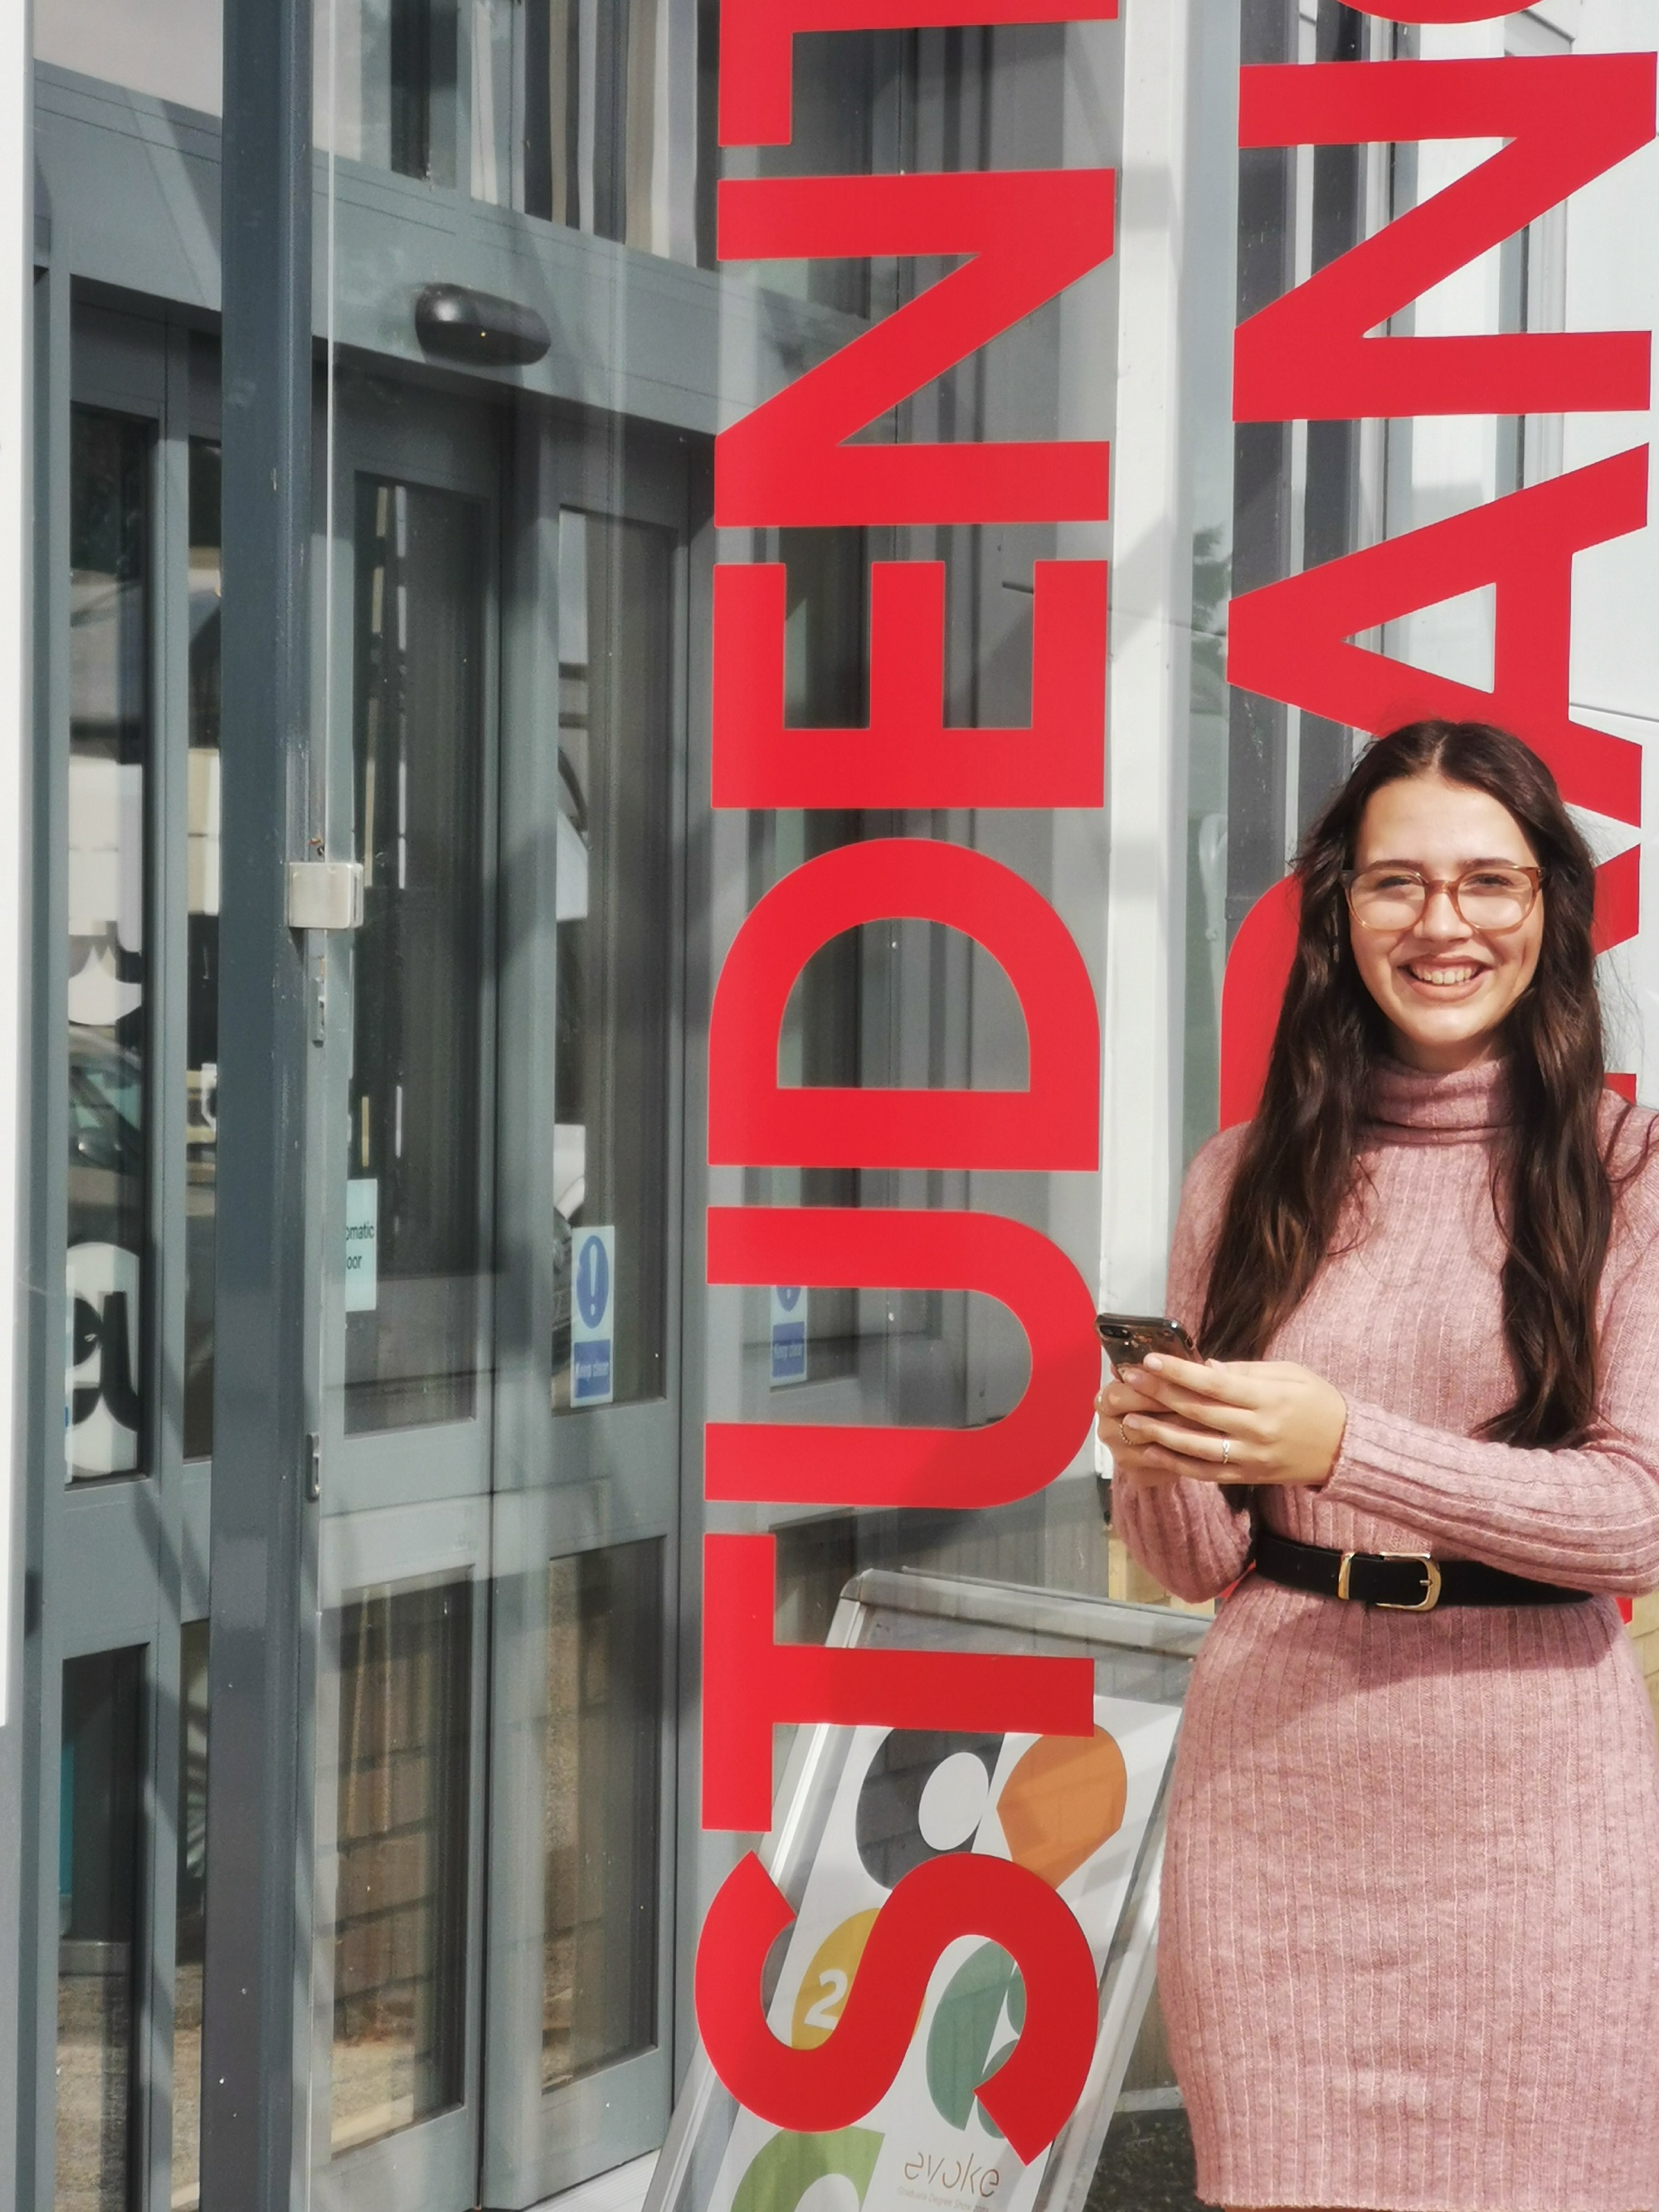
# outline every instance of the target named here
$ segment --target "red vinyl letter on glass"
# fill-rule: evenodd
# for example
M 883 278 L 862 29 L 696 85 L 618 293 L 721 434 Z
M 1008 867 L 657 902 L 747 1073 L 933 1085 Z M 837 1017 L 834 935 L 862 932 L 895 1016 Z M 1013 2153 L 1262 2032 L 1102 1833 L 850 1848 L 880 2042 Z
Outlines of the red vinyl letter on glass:
M 1103 799 L 1108 594 L 1105 562 L 1037 561 L 1033 567 L 1032 714 L 1029 729 L 945 727 L 943 716 L 945 589 L 944 562 L 875 562 L 871 568 L 870 711 L 868 729 L 787 728 L 784 723 L 786 573 L 783 564 L 718 565 L 714 572 L 713 804 L 741 808 L 903 808 L 1099 806 Z
M 1104 441 L 967 441 L 944 445 L 846 442 L 907 397 L 1041 306 L 1111 254 L 1114 177 L 1109 170 L 1073 170 L 722 180 L 719 189 L 719 251 L 723 260 L 902 256 L 968 256 L 958 268 L 757 407 L 715 440 L 715 523 L 721 527 L 1031 523 L 1102 520 L 1107 515 L 1108 447 Z
M 1091 1170 L 1098 1165 L 1100 1033 L 1094 988 L 1079 949 L 1054 908 L 1013 871 L 978 851 L 930 839 L 866 840 L 832 850 L 793 870 L 763 896 L 739 928 L 717 982 L 709 1023 L 709 1160 L 715 1164 Z M 1027 1024 L 1030 1079 L 1026 1091 L 920 1089 L 780 1085 L 779 1041 L 788 995 L 807 959 L 834 936 L 868 922 L 905 919 L 934 921 L 970 935 L 1003 967 Z
M 722 0 L 720 23 L 719 137 L 721 146 L 788 143 L 792 136 L 791 67 L 796 33 L 959 26 L 1109 20 L 1117 14 L 1116 0 Z
M 712 1421 L 706 1429 L 705 1492 L 710 1498 L 870 1506 L 993 1507 L 1030 1495 L 1066 1469 L 1089 1432 L 1101 1367 L 1092 1295 L 1069 1259 L 1051 1240 L 1024 1224 L 978 1212 L 814 1207 L 711 1207 L 708 1219 L 708 1279 L 714 1284 L 798 1283 L 814 1288 L 860 1285 L 978 1291 L 999 1298 L 1021 1323 L 1031 1351 L 1031 1378 L 1018 1404 L 1004 1418 L 969 1429 Z
M 999 1944 L 1016 1962 L 1024 1987 L 1024 2020 L 1013 2052 L 977 2091 L 978 2100 L 1021 2160 L 1030 2162 L 1054 2138 L 1082 2094 L 1096 2038 L 1097 1993 L 1089 1945 L 1073 1911 L 1040 1877 L 1007 1860 L 952 1852 L 913 1869 L 896 1885 L 876 1917 L 835 2029 L 817 2048 L 795 2051 L 772 2033 L 761 1993 L 768 1951 L 793 1919 L 790 1905 L 751 1852 L 726 1879 L 708 1910 L 699 1942 L 694 1991 L 698 2025 L 716 2074 L 743 2106 L 775 2126 L 803 2133 L 838 2130 L 865 2117 L 890 2087 L 907 2051 L 935 1963 L 951 1942 L 969 1934 Z
M 1229 611 L 1228 680 L 1237 686 L 1376 734 L 1426 716 L 1494 722 L 1517 733 L 1548 763 L 1568 801 L 1631 823 L 1640 820 L 1641 747 L 1570 718 L 1569 670 L 1573 554 L 1644 526 L 1647 513 L 1648 448 L 1635 448 L 1234 599 Z M 1486 693 L 1350 643 L 1359 632 L 1489 584 L 1496 584 L 1494 690 Z
M 771 1534 L 708 1534 L 703 1540 L 702 1826 L 762 1833 L 772 1819 L 772 1730 L 776 1724 L 811 1723 L 985 1733 L 1012 1732 L 1085 1736 L 1093 1733 L 1093 1667 L 1088 1659 L 956 1650 L 917 1650 L 776 1644 L 774 1632 L 776 1540 Z
M 1234 414 L 1237 422 L 1646 409 L 1649 403 L 1650 338 L 1646 331 L 1401 337 L 1365 335 L 1455 270 L 1504 240 L 1655 136 L 1656 56 L 1650 52 L 1495 59 L 1253 65 L 1241 70 L 1240 147 L 1249 148 L 1501 137 L 1511 142 L 1479 167 L 1358 244 L 1243 324 L 1236 333 Z

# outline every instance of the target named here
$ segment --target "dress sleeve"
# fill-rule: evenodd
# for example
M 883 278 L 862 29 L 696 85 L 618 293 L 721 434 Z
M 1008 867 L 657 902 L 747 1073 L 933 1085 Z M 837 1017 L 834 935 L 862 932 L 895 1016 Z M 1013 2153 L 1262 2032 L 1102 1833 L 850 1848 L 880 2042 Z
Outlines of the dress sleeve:
M 1238 1492 L 1209 1482 L 1177 1479 L 1165 1485 L 1118 1480 L 1113 1486 L 1112 1522 L 1133 1557 L 1169 1591 L 1192 1602 L 1214 1597 L 1239 1577 L 1249 1554 L 1252 1537 L 1248 1505 L 1238 1502 Z M 1185 1181 L 1170 1259 L 1165 1310 L 1197 1340 L 1212 1249 L 1231 1184 L 1243 1131 L 1233 1129 L 1212 1140 L 1195 1158 Z
M 1442 1555 L 1474 1559 L 1524 1576 L 1590 1591 L 1638 1595 L 1659 1587 L 1659 1237 L 1655 1236 L 1651 1194 L 1632 1193 L 1637 1210 L 1650 1216 L 1631 1240 L 1639 1245 L 1603 1305 L 1601 1427 L 1591 1443 L 1572 1449 L 1534 1449 L 1474 1440 L 1395 1415 L 1373 1404 L 1351 1400 L 1343 1443 L 1323 1498 L 1413 1528 Z

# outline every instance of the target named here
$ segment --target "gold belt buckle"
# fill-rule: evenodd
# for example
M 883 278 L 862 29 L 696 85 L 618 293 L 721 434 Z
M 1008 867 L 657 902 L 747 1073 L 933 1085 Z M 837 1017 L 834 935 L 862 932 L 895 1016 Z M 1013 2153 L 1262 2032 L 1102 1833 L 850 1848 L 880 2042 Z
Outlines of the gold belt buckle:
M 1437 1604 L 1442 1589 L 1442 1574 L 1437 1564 L 1427 1554 L 1384 1553 L 1377 1555 L 1386 1559 L 1409 1560 L 1420 1565 L 1425 1571 L 1426 1587 L 1425 1598 L 1412 1605 L 1378 1601 L 1377 1609 L 1401 1610 L 1425 1612 L 1434 1609 Z
M 1441 1594 L 1442 1575 L 1437 1563 L 1428 1554 L 1383 1553 L 1375 1555 L 1387 1560 L 1407 1560 L 1420 1565 L 1425 1571 L 1426 1588 L 1423 1600 L 1409 1604 L 1377 1600 L 1376 1609 L 1425 1612 L 1436 1608 Z M 1350 1579 L 1352 1565 L 1357 1554 L 1346 1551 L 1340 1557 L 1335 1594 L 1340 1600 L 1351 1600 Z

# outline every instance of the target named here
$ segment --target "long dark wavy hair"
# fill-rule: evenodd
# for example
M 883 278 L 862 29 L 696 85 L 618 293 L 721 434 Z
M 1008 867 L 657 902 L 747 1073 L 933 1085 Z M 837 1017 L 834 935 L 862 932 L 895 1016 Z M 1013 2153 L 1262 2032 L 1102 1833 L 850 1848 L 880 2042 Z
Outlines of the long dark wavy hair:
M 1604 1045 L 1592 946 L 1594 861 L 1543 762 L 1516 737 L 1487 725 L 1429 720 L 1411 724 L 1372 744 L 1307 835 L 1296 864 L 1301 908 L 1296 954 L 1278 1024 L 1262 1101 L 1245 1138 L 1212 1267 L 1200 1343 L 1210 1357 L 1257 1358 L 1307 1291 L 1336 1237 L 1355 1183 L 1376 1064 L 1389 1050 L 1389 1024 L 1362 980 L 1351 946 L 1345 881 L 1367 802 L 1384 785 L 1430 773 L 1497 798 L 1522 829 L 1543 870 L 1543 939 L 1535 975 L 1504 1024 L 1511 1118 L 1492 1148 L 1492 1198 L 1507 1249 L 1502 1272 L 1503 1327 L 1516 1379 L 1515 1399 L 1481 1431 L 1494 1441 L 1552 1448 L 1581 1441 L 1595 1431 L 1599 1370 L 1595 1302 L 1613 1221 L 1617 1182 L 1609 1162 L 1625 1116 L 1604 1122 Z

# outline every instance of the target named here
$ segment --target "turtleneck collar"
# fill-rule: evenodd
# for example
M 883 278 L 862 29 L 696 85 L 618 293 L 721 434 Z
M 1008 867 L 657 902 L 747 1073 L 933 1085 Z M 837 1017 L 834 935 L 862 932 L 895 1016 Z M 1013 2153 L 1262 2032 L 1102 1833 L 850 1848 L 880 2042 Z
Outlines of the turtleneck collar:
M 1370 1117 L 1383 1143 L 1442 1144 L 1479 1141 L 1505 1125 L 1509 1118 L 1505 1066 L 1502 1060 L 1489 1060 L 1451 1073 L 1434 1073 L 1415 1069 L 1390 1058 L 1380 1062 L 1375 1073 Z

